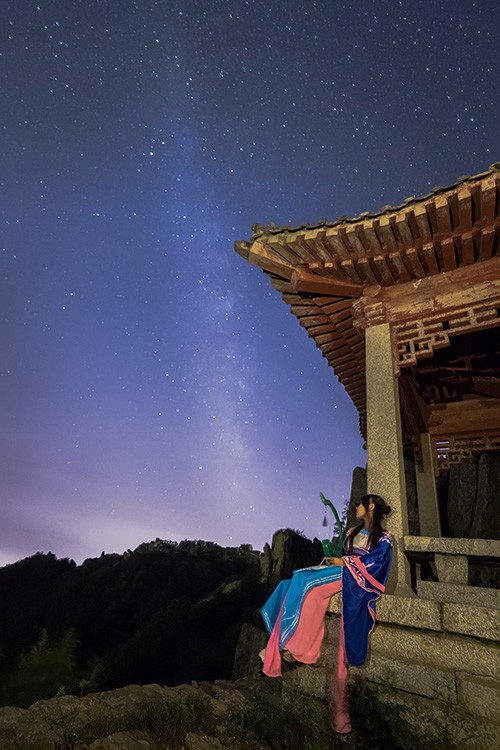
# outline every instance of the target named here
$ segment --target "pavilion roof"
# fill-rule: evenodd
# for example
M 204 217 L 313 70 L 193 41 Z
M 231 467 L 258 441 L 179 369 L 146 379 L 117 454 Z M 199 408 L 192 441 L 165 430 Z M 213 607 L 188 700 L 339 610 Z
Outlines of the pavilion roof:
M 262 268 L 275 288 L 321 351 L 358 409 L 363 425 L 366 411 L 365 376 L 365 348 L 363 332 L 353 325 L 354 313 L 353 304 L 359 297 L 374 296 L 390 287 L 396 287 L 389 295 L 414 293 L 423 279 L 445 276 L 452 282 L 457 277 L 460 289 L 466 288 L 469 276 L 472 284 L 481 278 L 482 270 L 497 268 L 500 228 L 500 163 L 496 163 L 483 173 L 462 177 L 449 187 L 437 187 L 425 196 L 408 198 L 397 206 L 387 206 L 375 213 L 364 213 L 354 218 L 342 217 L 332 222 L 325 221 L 299 227 L 254 225 L 250 241 L 235 241 L 235 249 L 244 259 Z

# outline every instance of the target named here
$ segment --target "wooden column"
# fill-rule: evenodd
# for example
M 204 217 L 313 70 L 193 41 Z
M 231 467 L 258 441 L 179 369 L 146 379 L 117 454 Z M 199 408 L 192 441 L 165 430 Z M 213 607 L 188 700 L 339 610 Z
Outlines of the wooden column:
M 410 585 L 410 568 L 404 553 L 403 535 L 408 535 L 408 519 L 402 443 L 399 396 L 396 377 L 394 373 L 394 363 L 390 324 L 386 322 L 368 326 L 365 331 L 366 343 L 367 432 L 368 469 L 367 474 L 368 491 L 381 495 L 391 507 L 392 511 L 387 520 L 387 527 L 395 536 L 396 546 L 393 552 L 393 561 L 386 592 L 398 595 L 409 596 L 413 595 Z
M 420 437 L 422 467 L 422 471 L 416 470 L 416 481 L 418 504 L 418 508 L 420 527 L 420 535 L 428 537 L 442 537 L 438 500 L 436 489 L 432 445 L 431 438 L 429 433 L 422 433 Z

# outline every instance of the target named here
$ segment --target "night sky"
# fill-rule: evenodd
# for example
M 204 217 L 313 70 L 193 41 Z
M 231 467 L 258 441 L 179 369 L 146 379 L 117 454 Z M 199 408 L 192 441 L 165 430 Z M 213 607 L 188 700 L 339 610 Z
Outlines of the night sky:
M 0 565 L 41 551 L 80 560 L 105 552 L 122 552 L 150 539 L 205 539 L 232 546 L 250 542 L 259 550 L 277 528 L 292 527 L 311 537 L 323 533 L 320 489 L 340 507 L 349 493 L 352 468 L 366 463 L 354 407 L 319 352 L 260 270 L 247 264 L 233 251 L 233 240 L 249 239 L 252 223 L 302 224 L 375 210 L 483 170 L 499 159 L 498 2 L 365 0 L 361 2 L 205 0 L 13 0 L 0 6 L 1 242 L 1 339 L 0 386 L 1 452 Z

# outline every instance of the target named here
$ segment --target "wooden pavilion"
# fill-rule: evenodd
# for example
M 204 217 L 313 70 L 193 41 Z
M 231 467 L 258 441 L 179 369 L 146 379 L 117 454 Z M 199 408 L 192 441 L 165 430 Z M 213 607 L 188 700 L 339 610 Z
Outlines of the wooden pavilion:
M 406 199 L 400 206 L 386 206 L 380 212 L 299 227 L 255 226 L 250 242 L 237 241 L 234 248 L 244 259 L 262 268 L 343 384 L 360 414 L 361 431 L 367 440 L 368 490 L 383 495 L 394 509 L 389 525 L 398 540 L 396 590 L 408 593 L 409 571 L 404 552 L 404 537 L 409 535 L 402 441 L 414 447 L 421 536 L 436 538 L 442 536 L 435 482 L 435 473 L 475 453 L 500 449 L 500 248 L 499 188 L 500 166 L 498 162 L 483 173 L 461 178 L 452 186 L 435 188 L 426 196 Z

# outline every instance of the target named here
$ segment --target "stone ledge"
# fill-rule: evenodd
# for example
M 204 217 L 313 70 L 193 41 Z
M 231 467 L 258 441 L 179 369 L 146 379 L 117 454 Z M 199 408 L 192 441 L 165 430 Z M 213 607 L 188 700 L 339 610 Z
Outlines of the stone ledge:
M 438 553 L 456 555 L 464 555 L 468 557 L 493 557 L 500 558 L 500 540 L 456 538 L 438 538 L 430 537 L 404 536 L 404 548 L 405 552 L 421 552 Z
M 393 659 L 373 654 L 365 666 L 357 668 L 350 666 L 349 673 L 354 677 L 358 675 L 366 679 L 383 685 L 387 684 L 390 688 L 434 699 L 439 699 L 448 703 L 457 704 L 458 700 L 455 673 L 423 665 Z
M 432 601 L 467 605 L 483 607 L 494 609 L 500 609 L 500 591 L 496 589 L 472 587 L 448 583 L 440 583 L 429 581 L 419 581 L 417 583 L 417 589 L 419 598 Z
M 410 660 L 415 663 L 450 671 L 463 671 L 478 675 L 500 679 L 500 650 L 495 644 L 477 640 L 466 636 L 400 627 L 379 623 L 370 637 L 369 654 L 375 656 L 381 655 L 390 658 L 405 661 Z
M 441 614 L 441 608 L 437 602 L 411 597 L 403 597 L 384 594 L 376 605 L 376 618 L 378 622 L 385 622 L 404 626 L 438 631 L 442 631 Z M 341 597 L 336 595 L 331 598 L 327 612 L 334 614 L 341 614 Z
M 407 627 L 426 629 L 440 631 L 442 630 L 440 605 L 438 603 L 419 599 L 415 597 L 403 597 L 388 595 L 383 595 L 376 605 L 376 615 L 379 622 L 389 623 Z
M 500 725 L 500 682 L 489 678 L 479 677 L 465 673 L 457 673 L 459 703 L 464 705 L 472 715 L 481 717 L 490 722 L 494 722 Z
M 462 604 L 443 603 L 443 626 L 445 631 L 496 641 L 500 641 L 500 611 L 483 607 L 470 606 Z

